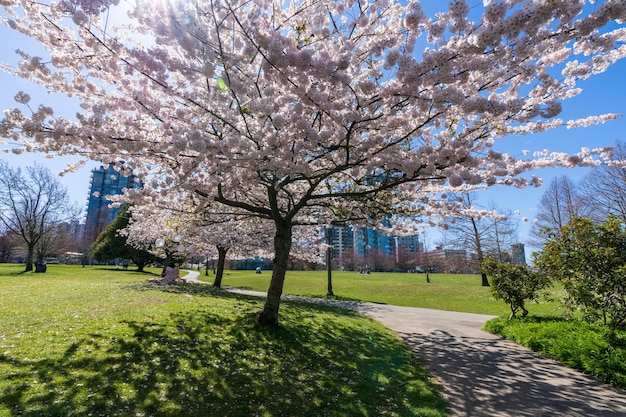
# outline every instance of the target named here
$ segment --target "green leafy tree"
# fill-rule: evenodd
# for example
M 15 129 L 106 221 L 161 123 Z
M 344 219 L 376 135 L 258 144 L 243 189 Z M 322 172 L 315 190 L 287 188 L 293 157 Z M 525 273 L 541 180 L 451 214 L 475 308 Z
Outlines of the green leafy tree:
M 587 320 L 591 321 L 601 318 L 605 324 L 613 328 L 623 328 L 626 324 L 626 232 L 623 221 L 613 216 L 601 224 L 595 224 L 589 219 L 577 217 L 572 219 L 569 224 L 563 227 L 559 236 L 548 242 L 536 256 L 535 264 L 551 276 L 562 281 L 567 295 L 566 306 L 572 310 L 582 310 Z
M 133 263 L 137 265 L 138 271 L 142 272 L 145 266 L 155 261 L 155 256 L 148 251 L 137 249 L 127 243 L 127 237 L 119 234 L 119 230 L 124 228 L 129 224 L 130 216 L 127 206 L 120 210 L 118 215 L 97 238 L 92 249 L 92 255 L 94 259 L 100 262 L 106 262 L 117 258 L 130 259 Z
M 487 258 L 482 264 L 482 272 L 491 278 L 491 291 L 494 297 L 498 300 L 503 300 L 510 306 L 511 312 L 510 318 L 515 318 L 521 310 L 521 317 L 527 317 L 528 311 L 525 307 L 526 301 L 537 301 L 544 289 L 548 288 L 551 284 L 549 277 L 543 274 L 533 271 L 526 266 L 503 263 L 494 258 Z

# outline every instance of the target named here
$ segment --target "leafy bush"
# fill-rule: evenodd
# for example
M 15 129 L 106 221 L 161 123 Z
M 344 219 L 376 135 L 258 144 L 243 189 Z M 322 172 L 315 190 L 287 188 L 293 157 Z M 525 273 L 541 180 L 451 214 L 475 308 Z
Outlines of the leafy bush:
M 548 277 L 542 274 L 533 271 L 525 266 L 502 263 L 497 260 L 492 258 L 487 258 L 482 265 L 482 271 L 492 279 L 491 290 L 494 297 L 499 300 L 503 300 L 510 306 L 511 312 L 510 318 L 515 318 L 521 309 L 522 317 L 528 316 L 528 312 L 525 306 L 526 301 L 536 301 L 541 294 L 541 291 L 549 287 L 551 283 Z
M 590 322 L 600 319 L 612 328 L 620 328 L 626 326 L 626 232 L 623 222 L 612 216 L 600 226 L 588 219 L 580 218 L 573 218 L 568 225 L 562 228 L 560 235 L 547 243 L 535 258 L 535 265 L 553 277 L 562 281 L 567 294 L 566 305 L 570 310 L 579 310 L 583 312 L 586 319 Z
M 485 326 L 486 330 L 512 340 L 531 349 L 554 359 L 566 365 L 592 376 L 600 381 L 611 384 L 619 388 L 626 388 L 626 332 L 609 330 L 604 326 L 580 321 L 557 318 L 530 317 L 522 320 L 508 320 L 501 318 L 490 320 Z

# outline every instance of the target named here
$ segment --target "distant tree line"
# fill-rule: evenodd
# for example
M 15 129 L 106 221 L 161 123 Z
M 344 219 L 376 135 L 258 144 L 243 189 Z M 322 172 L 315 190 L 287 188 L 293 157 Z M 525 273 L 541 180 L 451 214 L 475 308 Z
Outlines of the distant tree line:
M 97 261 L 104 262 L 114 259 L 122 259 L 135 264 L 141 269 L 156 258 L 143 249 L 141 258 L 131 245 L 119 244 L 126 241 L 116 233 L 125 227 L 126 214 L 101 233 L 89 235 L 72 230 L 78 223 L 79 209 L 70 204 L 66 190 L 49 170 L 39 165 L 23 169 L 13 169 L 3 161 L 1 165 L 0 184 L 6 192 L 0 198 L 0 261 L 6 262 L 15 253 L 22 253 L 27 272 L 33 269 L 33 263 L 42 262 L 49 257 L 62 258 L 65 252 L 83 253 L 85 257 L 81 262 Z M 344 253 L 341 259 L 333 259 L 333 267 L 358 271 L 365 266 L 372 271 L 425 271 L 477 273 L 484 258 L 494 258 L 501 262 L 511 262 L 510 247 L 519 240 L 516 219 L 511 212 L 503 211 L 493 202 L 487 208 L 477 205 L 477 193 L 450 194 L 449 198 L 463 206 L 464 215 L 449 217 L 445 223 L 439 246 L 465 255 L 441 257 L 437 251 L 414 253 L 401 246 L 389 253 L 373 248 L 364 255 Z M 565 175 L 550 182 L 538 205 L 536 220 L 532 227 L 529 245 L 540 248 L 551 239 L 559 235 L 563 227 L 576 217 L 587 218 L 596 223 L 604 222 L 610 214 L 621 220 L 626 219 L 626 169 L 618 166 L 603 165 L 595 169 L 577 185 Z M 322 269 L 323 264 L 292 258 L 289 264 L 290 269 Z M 619 141 L 614 147 L 615 158 L 626 159 L 626 147 Z M 482 284 L 489 285 L 487 278 L 483 273 Z M 233 261 L 225 266 L 234 268 L 238 265 Z

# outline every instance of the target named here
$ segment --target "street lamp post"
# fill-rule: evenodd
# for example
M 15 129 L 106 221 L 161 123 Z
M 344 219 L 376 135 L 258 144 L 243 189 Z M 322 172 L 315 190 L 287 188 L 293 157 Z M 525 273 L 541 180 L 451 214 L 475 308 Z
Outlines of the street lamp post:
M 326 253 L 327 275 L 327 296 L 334 296 L 332 285 L 332 278 L 331 257 L 332 251 L 331 242 L 331 232 L 330 225 L 326 225 L 327 249 Z

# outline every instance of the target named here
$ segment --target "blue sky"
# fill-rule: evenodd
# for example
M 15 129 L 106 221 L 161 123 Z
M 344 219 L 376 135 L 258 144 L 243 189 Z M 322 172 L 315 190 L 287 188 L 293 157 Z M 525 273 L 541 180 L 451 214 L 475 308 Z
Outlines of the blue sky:
M 593 148 L 612 145 L 619 140 L 626 140 L 626 118 L 622 117 L 617 120 L 602 125 L 570 130 L 563 128 L 540 134 L 501 139 L 496 148 L 518 156 L 523 150 L 536 151 L 546 149 L 559 152 L 577 152 L 583 147 Z M 564 103 L 561 117 L 565 119 L 607 113 L 619 113 L 626 114 L 626 62 L 621 62 L 611 68 L 606 72 L 582 83 L 583 93 L 579 96 Z M 544 186 L 537 188 L 516 189 L 507 187 L 498 187 L 482 192 L 478 196 L 478 204 L 488 206 L 492 203 L 502 209 L 520 212 L 520 241 L 524 242 L 532 221 L 523 224 L 521 218 L 526 217 L 531 220 L 535 217 L 537 206 L 547 184 L 557 176 L 566 175 L 578 183 L 591 170 L 586 168 L 546 169 L 534 173 L 544 179 Z M 14 106 L 13 96 L 22 89 L 32 95 L 34 104 L 43 101 L 48 102 L 65 116 L 71 117 L 79 108 L 65 97 L 47 95 L 44 91 L 23 80 L 14 78 L 0 72 L 0 109 Z M 60 179 L 63 184 L 67 186 L 72 200 L 86 206 L 89 189 L 90 171 L 98 167 L 99 163 L 91 162 L 74 173 L 70 173 Z M 44 155 L 23 153 L 22 155 L 0 152 L 0 158 L 13 166 L 28 166 L 38 162 L 46 165 L 55 173 L 64 169 L 67 163 L 76 161 L 77 157 L 57 157 L 48 160 Z M 30 52 L 33 47 L 29 41 L 0 25 L 0 39 L 6 40 L 0 44 L 0 61 L 13 63 L 16 59 L 15 49 L 20 48 Z M 428 246 L 433 246 L 437 238 L 437 231 L 426 231 Z M 0 144 L 0 149 L 10 148 L 9 144 Z

